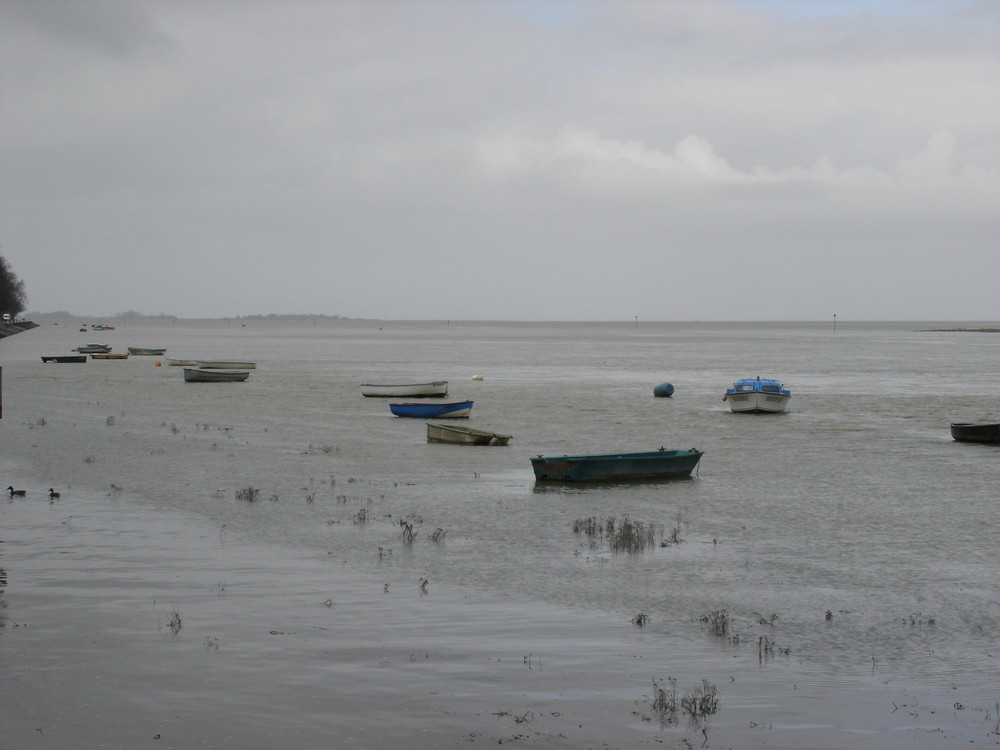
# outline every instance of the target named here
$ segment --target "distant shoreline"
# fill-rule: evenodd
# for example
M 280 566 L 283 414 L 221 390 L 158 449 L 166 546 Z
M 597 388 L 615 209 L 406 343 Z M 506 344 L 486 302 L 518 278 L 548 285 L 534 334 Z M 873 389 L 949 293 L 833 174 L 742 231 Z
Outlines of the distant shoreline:
M 964 332 L 987 333 L 1000 333 L 1000 329 L 996 328 L 941 328 L 937 329 L 925 329 L 920 332 Z

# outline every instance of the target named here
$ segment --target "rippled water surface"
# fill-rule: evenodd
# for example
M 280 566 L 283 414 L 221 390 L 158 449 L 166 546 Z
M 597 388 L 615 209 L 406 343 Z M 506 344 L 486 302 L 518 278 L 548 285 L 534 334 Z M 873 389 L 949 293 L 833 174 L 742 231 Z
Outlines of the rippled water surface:
M 262 747 L 282 736 L 288 747 L 320 747 L 333 731 L 348 745 L 371 746 L 428 746 L 509 740 L 571 747 L 695 742 L 722 747 L 846 747 L 939 747 L 958 740 L 997 744 L 1000 612 L 996 527 L 1000 448 L 954 443 L 947 428 L 952 421 L 1000 421 L 1000 334 L 934 331 L 949 324 L 748 324 L 698 323 L 540 324 L 478 323 L 141 321 L 90 334 L 63 322 L 0 340 L 4 403 L 0 431 L 5 483 L 31 487 L 31 497 L 3 502 L 3 564 L 12 580 L 4 599 L 2 645 L 28 683 L 37 655 L 58 645 L 67 664 L 87 654 L 72 615 L 96 606 L 93 627 L 107 633 L 109 612 L 120 611 L 121 644 L 105 643 L 108 659 L 161 659 L 177 690 L 134 708 L 135 722 L 177 699 L 177 715 L 198 715 L 175 736 Z M 705 450 L 697 476 L 686 481 L 581 487 L 535 486 L 531 455 L 646 450 L 661 447 Z M 469 424 L 514 435 L 508 447 L 474 448 L 426 443 L 424 421 L 392 417 L 386 400 L 361 397 L 361 382 L 415 382 L 448 379 L 451 397 L 476 401 Z M 157 366 L 155 356 L 57 366 L 40 360 L 94 340 L 125 346 L 167 347 L 167 357 L 256 359 L 258 367 L 244 384 L 186 384 L 178 367 Z M 649 720 L 649 688 L 671 675 L 683 690 L 707 678 L 720 689 L 721 706 L 705 730 Z M 732 415 L 720 397 L 735 378 L 779 377 L 794 394 L 787 414 L 771 416 Z M 574 521 L 626 517 L 653 528 L 655 543 L 642 553 L 612 553 L 605 541 L 574 532 Z M 20 625 L 55 612 L 68 620 L 41 633 Z M 725 635 L 710 635 L 703 619 L 724 610 L 730 625 Z M 217 716 L 247 722 L 223 731 L 200 712 L 218 701 Z M 186 682 L 177 674 L 213 664 L 211 679 Z M 167 626 L 174 606 L 190 618 L 178 635 Z M 669 380 L 676 388 L 670 399 L 652 397 L 652 387 Z M 413 526 L 415 540 L 402 540 L 400 520 Z M 50 505 L 43 491 L 52 485 L 63 495 Z M 45 735 L 18 723 L 27 742 Z M 249 486 L 259 491 L 253 503 L 237 498 Z M 280 625 L 248 627 L 261 615 Z M 106 746 L 129 745 L 111 732 Z

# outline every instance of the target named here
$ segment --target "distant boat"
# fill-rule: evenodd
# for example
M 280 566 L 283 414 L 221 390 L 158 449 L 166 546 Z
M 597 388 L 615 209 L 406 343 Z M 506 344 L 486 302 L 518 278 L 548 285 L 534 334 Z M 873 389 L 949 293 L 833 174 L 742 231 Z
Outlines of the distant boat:
M 256 362 L 250 361 L 220 360 L 195 360 L 196 364 L 199 368 L 206 369 L 256 369 Z
M 667 450 L 661 448 L 657 451 L 629 453 L 555 456 L 538 456 L 530 459 L 537 481 L 573 482 L 605 481 L 647 479 L 652 480 L 688 477 L 697 465 L 703 453 L 695 449 L 685 450 Z
M 184 368 L 184 378 L 185 382 L 239 382 L 247 380 L 250 373 L 245 371 L 200 370 L 202 369 Z
M 106 353 L 111 351 L 112 347 L 105 344 L 89 343 L 74 350 L 81 354 L 102 353 Z
M 131 347 L 131 346 L 127 348 L 129 353 L 133 355 L 142 356 L 156 356 L 163 355 L 167 348 L 151 348 Z
M 46 356 L 41 356 L 42 361 L 46 363 L 84 363 L 87 361 L 87 357 L 86 353 L 81 355 L 68 355 Z
M 90 354 L 92 359 L 126 359 L 130 356 L 129 353 L 95 352 Z
M 428 397 L 439 398 L 447 396 L 448 390 L 448 381 L 434 381 L 426 383 L 400 384 L 361 384 L 362 395 L 366 397 L 420 398 Z
M 427 423 L 427 441 L 467 445 L 507 446 L 512 436 L 461 425 L 452 425 Z
M 469 418 L 474 401 L 460 401 L 462 402 L 444 403 L 390 403 L 389 407 L 392 414 L 402 417 L 410 417 L 427 419 L 442 418 Z
M 792 394 L 786 389 L 780 381 L 772 379 L 763 379 L 759 377 L 753 378 L 748 378 L 737 380 L 732 387 L 726 390 L 723 400 L 729 402 L 730 408 L 733 413 L 777 413 L 785 411 Z
M 173 359 L 169 358 L 164 358 L 164 363 L 169 366 L 198 367 L 198 362 L 194 360 Z
M 1000 443 L 1000 423 L 981 423 L 977 424 L 969 423 L 951 423 L 950 428 L 951 434 L 954 440 L 962 442 L 984 443 L 993 444 Z

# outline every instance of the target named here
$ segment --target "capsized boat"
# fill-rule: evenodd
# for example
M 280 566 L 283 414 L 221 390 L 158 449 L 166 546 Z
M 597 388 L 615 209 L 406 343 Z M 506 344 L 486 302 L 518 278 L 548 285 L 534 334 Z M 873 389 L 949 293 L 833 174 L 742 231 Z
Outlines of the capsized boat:
M 246 371 L 205 370 L 192 368 L 184 368 L 184 378 L 185 382 L 239 382 L 247 380 L 250 373 Z
M 548 456 L 541 455 L 530 458 L 536 481 L 574 482 L 630 480 L 652 480 L 688 477 L 698 464 L 703 453 L 694 448 L 687 450 L 667 450 L 662 447 L 656 451 L 624 453 Z
M 475 428 L 464 425 L 439 424 L 427 423 L 427 441 L 466 445 L 507 446 L 512 436 L 494 432 L 488 430 Z
M 362 396 L 369 397 L 414 398 L 441 398 L 447 396 L 448 390 L 448 381 L 434 381 L 426 383 L 394 384 L 361 384 Z
M 723 400 L 728 402 L 733 413 L 777 413 L 785 411 L 792 394 L 777 380 L 758 377 L 754 378 L 746 378 L 735 381 L 732 387 L 726 390 Z
M 447 403 L 390 403 L 389 407 L 392 414 L 401 417 L 408 417 L 428 419 L 443 418 L 469 418 L 474 401 L 466 401 Z
M 964 442 L 995 444 L 1000 443 L 1000 423 L 951 423 L 950 428 L 951 434 L 954 440 Z

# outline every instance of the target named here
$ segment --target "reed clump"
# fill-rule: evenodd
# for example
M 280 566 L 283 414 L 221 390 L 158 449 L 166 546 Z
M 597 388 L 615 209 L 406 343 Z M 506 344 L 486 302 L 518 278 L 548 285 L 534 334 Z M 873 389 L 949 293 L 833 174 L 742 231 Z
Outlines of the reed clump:
M 678 704 L 677 697 L 677 680 L 671 676 L 666 682 L 659 682 L 653 679 L 653 698 L 651 706 L 652 710 L 657 716 L 663 725 L 676 724 Z
M 404 543 L 412 543 L 414 540 L 414 531 L 412 523 L 400 518 L 399 523 L 401 529 L 400 536 Z
M 732 619 L 730 615 L 724 610 L 717 610 L 700 618 L 701 622 L 705 623 L 710 634 L 720 637 L 724 637 L 728 634 Z
M 654 525 L 632 520 L 629 516 L 624 515 L 619 518 L 612 516 L 602 521 L 595 517 L 574 520 L 573 533 L 583 534 L 590 538 L 592 544 L 606 540 L 612 552 L 643 553 L 647 548 L 655 546 L 656 531 Z
M 717 712 L 719 705 L 719 699 L 717 687 L 708 680 L 703 678 L 701 685 L 697 685 L 689 692 L 685 693 L 680 702 L 681 708 L 693 723 L 698 726 L 703 726 L 709 717 Z
M 182 628 L 182 619 L 178 610 L 172 610 L 170 619 L 167 624 L 173 635 L 176 636 Z
M 236 499 L 243 500 L 247 502 L 253 502 L 257 500 L 259 495 L 260 490 L 250 485 L 236 491 Z

